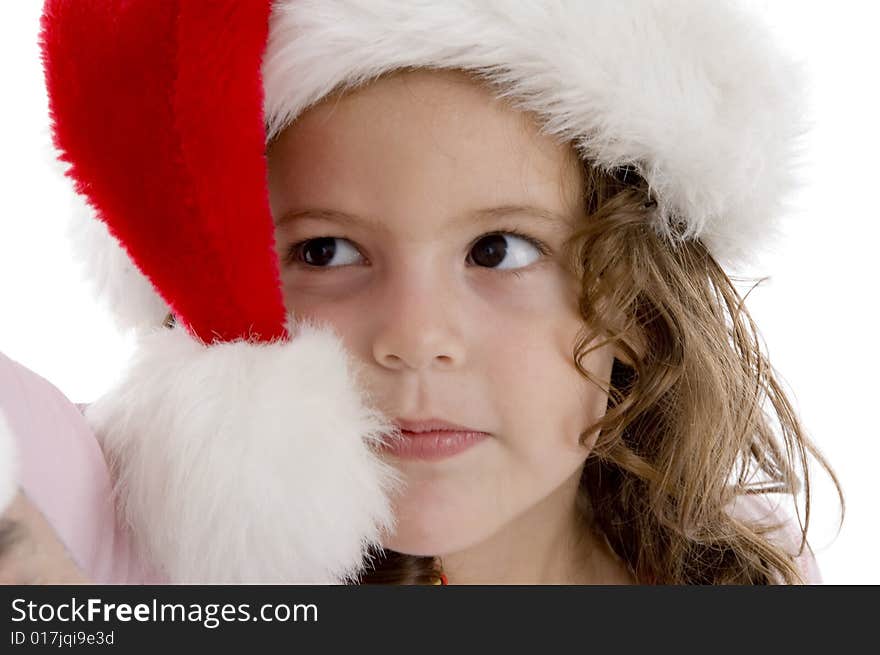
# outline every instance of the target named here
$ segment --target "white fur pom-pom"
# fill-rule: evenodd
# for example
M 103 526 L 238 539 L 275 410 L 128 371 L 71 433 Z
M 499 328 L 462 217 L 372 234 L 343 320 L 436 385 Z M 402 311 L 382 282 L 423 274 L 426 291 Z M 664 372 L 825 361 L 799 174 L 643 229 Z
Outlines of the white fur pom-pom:
M 113 477 L 118 508 L 147 560 L 172 583 L 341 584 L 353 581 L 366 565 L 383 532 L 394 528 L 389 495 L 399 488 L 398 472 L 379 457 L 375 449 L 394 426 L 368 404 L 352 380 L 352 362 L 334 332 L 305 323 L 295 327 L 290 321 L 291 341 L 266 344 L 239 342 L 204 345 L 179 328 L 143 334 L 133 362 L 120 384 L 88 408 L 86 416 L 102 443 Z

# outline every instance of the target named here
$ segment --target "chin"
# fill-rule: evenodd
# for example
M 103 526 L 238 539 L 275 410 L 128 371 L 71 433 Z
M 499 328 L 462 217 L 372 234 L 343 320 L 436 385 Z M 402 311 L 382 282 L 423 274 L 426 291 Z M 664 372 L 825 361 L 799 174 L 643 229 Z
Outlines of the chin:
M 488 520 L 480 520 L 476 517 L 452 517 L 447 514 L 443 517 L 432 514 L 420 513 L 417 520 L 401 518 L 397 524 L 397 531 L 382 541 L 383 548 L 390 549 L 400 553 L 419 556 L 436 556 L 465 550 L 490 537 L 493 531 Z
M 392 513 L 396 518 L 394 530 L 383 534 L 382 547 L 406 554 L 424 556 L 435 556 L 464 550 L 487 539 L 499 529 L 503 521 L 496 503 L 480 503 L 478 499 L 490 498 L 497 492 L 489 486 L 475 481 L 476 473 L 472 471 L 467 475 L 448 476 L 441 474 L 421 478 L 404 468 L 404 490 L 392 500 Z

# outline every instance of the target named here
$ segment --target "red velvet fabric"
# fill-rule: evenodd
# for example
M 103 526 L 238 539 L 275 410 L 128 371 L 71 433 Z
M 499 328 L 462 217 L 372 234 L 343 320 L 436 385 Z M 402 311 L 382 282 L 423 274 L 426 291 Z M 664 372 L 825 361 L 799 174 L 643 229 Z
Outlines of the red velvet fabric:
M 46 0 L 40 37 L 55 147 L 71 166 L 67 173 L 140 268 L 153 283 L 184 326 L 207 343 L 245 338 L 265 341 L 288 336 L 267 188 L 261 64 L 268 34 L 270 0 L 178 0 Z

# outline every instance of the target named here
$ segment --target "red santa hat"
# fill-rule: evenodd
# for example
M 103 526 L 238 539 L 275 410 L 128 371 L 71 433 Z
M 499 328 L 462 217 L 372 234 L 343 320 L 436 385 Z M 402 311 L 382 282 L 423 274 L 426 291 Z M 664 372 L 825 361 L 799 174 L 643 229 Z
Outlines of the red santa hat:
M 117 501 L 145 556 L 173 582 L 348 582 L 362 571 L 385 531 L 393 528 L 391 496 L 404 490 L 401 480 L 376 449 L 397 427 L 376 409 L 360 383 L 358 368 L 330 326 L 303 323 L 283 301 L 267 189 L 266 144 L 305 110 L 335 90 L 354 88 L 393 70 L 413 67 L 467 70 L 513 106 L 538 116 L 544 133 L 574 143 L 581 157 L 604 171 L 633 166 L 646 181 L 657 204 L 651 226 L 674 245 L 675 223 L 685 226 L 682 238 L 701 239 L 724 267 L 737 267 L 776 240 L 778 219 L 798 182 L 802 135 L 807 131 L 805 70 L 778 47 L 769 29 L 746 4 L 730 0 L 558 0 L 554 1 L 458 0 L 399 2 L 393 0 L 221 0 L 168 3 L 151 0 L 46 0 L 41 37 L 55 146 L 92 214 L 75 225 L 74 244 L 121 325 L 138 328 L 137 353 L 117 385 L 87 410 L 117 479 Z M 168 311 L 184 329 L 161 329 Z

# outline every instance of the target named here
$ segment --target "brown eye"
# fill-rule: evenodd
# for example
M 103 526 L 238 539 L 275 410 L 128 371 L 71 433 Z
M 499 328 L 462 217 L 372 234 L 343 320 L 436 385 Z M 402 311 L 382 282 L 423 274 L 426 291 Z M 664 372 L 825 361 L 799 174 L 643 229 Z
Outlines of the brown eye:
M 530 265 L 544 254 L 539 246 L 528 238 L 502 233 L 493 233 L 482 237 L 475 243 L 470 252 L 469 260 L 479 266 L 490 268 L 504 269 L 519 268 Z
M 292 248 L 292 258 L 309 266 L 330 268 L 343 266 L 356 263 L 360 255 L 356 248 L 348 240 L 335 237 L 321 237 L 301 242 Z

